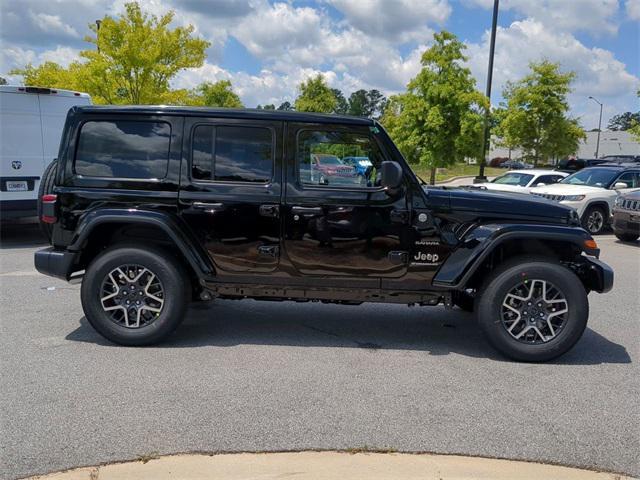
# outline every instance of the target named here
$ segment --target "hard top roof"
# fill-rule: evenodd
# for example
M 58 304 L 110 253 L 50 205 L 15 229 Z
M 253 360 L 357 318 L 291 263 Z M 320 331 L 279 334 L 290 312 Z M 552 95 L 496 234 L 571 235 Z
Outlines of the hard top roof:
M 87 93 L 55 88 L 51 88 L 28 86 L 2 85 L 0 87 L 0 92 L 22 94 L 35 94 L 56 95 L 60 96 L 89 98 L 90 97 Z
M 90 106 L 79 106 L 72 108 L 77 112 L 84 114 L 107 114 L 171 115 L 192 116 L 207 116 L 225 118 L 283 121 L 320 123 L 336 123 L 368 126 L 372 126 L 375 122 L 368 118 L 329 114 L 274 110 L 236 109 L 184 106 L 146 105 L 113 105 L 99 106 L 94 105 Z

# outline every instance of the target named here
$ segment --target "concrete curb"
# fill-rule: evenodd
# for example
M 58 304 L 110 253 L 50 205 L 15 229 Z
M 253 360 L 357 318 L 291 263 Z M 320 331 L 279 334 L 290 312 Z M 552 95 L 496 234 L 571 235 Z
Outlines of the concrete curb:
M 523 480 L 528 479 L 563 480 L 634 480 L 623 475 L 559 466 L 527 462 L 453 455 L 365 452 L 308 451 L 303 452 L 217 454 L 183 454 L 160 457 L 148 456 L 137 461 L 82 468 L 30 478 L 45 480 L 196 480 L 213 479 L 236 480 L 290 478 L 301 480 L 392 480 Z

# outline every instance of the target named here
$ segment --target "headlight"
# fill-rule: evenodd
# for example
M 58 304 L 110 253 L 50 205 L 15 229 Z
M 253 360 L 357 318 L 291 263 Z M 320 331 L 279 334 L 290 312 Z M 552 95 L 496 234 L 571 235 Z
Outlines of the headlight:
M 585 197 L 585 195 L 568 195 L 562 200 L 567 201 L 580 201 L 584 199 Z
M 618 196 L 615 201 L 615 206 L 620 207 L 621 207 L 624 201 L 623 197 L 622 196 Z

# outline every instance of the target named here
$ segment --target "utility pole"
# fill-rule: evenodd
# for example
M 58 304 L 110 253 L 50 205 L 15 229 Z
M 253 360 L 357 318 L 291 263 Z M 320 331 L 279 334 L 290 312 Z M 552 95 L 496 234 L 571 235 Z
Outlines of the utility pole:
M 595 155 L 596 159 L 599 158 L 599 148 L 601 129 L 601 125 L 603 108 L 603 104 L 600 102 L 595 98 L 593 96 L 589 96 L 589 98 L 599 104 L 600 108 L 599 117 L 598 130 L 597 139 L 597 143 Z
M 96 27 L 96 40 L 97 50 L 99 54 L 100 52 L 99 39 L 99 32 L 102 21 L 103 20 L 95 20 Z
M 489 101 L 489 107 L 486 113 L 485 119 L 482 157 L 480 163 L 479 175 L 474 179 L 474 183 L 479 183 L 486 182 L 487 178 L 484 174 L 486 159 L 490 142 L 490 127 L 489 122 L 490 118 L 492 80 L 497 24 L 499 5 L 499 0 L 494 0 L 491 36 L 486 88 L 486 96 Z

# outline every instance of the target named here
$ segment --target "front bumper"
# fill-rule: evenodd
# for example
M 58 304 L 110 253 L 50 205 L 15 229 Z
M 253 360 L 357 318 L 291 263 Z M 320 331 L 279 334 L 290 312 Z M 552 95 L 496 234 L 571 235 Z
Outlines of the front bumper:
M 63 279 L 67 281 L 71 278 L 78 254 L 75 252 L 69 252 L 65 250 L 58 250 L 53 247 L 50 247 L 37 251 L 34 256 L 34 260 L 35 268 L 41 273 L 50 276 Z
M 635 234 L 640 235 L 640 211 L 632 211 L 634 212 L 619 210 L 615 210 L 612 226 L 615 233 L 622 234 Z
M 582 256 L 586 262 L 586 270 L 584 274 L 583 280 L 588 288 L 599 293 L 605 293 L 613 289 L 614 273 L 611 267 L 598 259 L 592 257 Z

